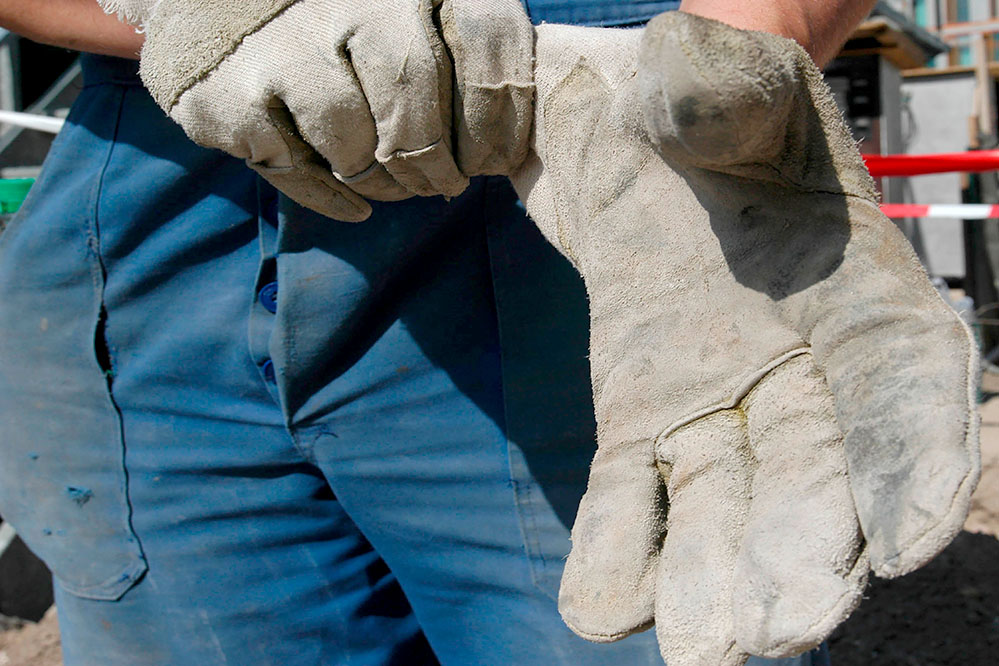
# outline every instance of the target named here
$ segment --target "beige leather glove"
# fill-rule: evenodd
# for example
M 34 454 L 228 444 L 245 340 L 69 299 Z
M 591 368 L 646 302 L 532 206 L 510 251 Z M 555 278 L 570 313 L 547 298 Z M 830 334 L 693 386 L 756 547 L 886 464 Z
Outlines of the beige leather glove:
M 358 222 L 371 213 L 363 197 L 394 201 L 415 195 L 458 195 L 472 175 L 507 172 L 523 160 L 528 146 L 533 96 L 531 61 L 534 34 L 518 0 L 137 0 L 100 0 L 103 7 L 145 27 L 146 39 L 141 58 L 141 76 L 160 106 L 198 143 L 223 150 L 241 158 L 296 201 L 333 218 Z M 449 51 L 441 39 L 444 31 L 449 35 Z
M 874 187 L 819 72 L 803 50 L 790 41 L 673 11 L 654 20 L 643 32 L 551 26 L 537 27 L 537 103 L 532 155 L 512 179 L 542 233 L 572 261 L 585 279 L 591 306 L 591 362 L 599 446 L 574 528 L 558 606 L 570 628 L 589 640 L 612 641 L 654 625 L 668 666 L 738 665 L 751 654 L 777 658 L 801 653 L 822 641 L 859 603 L 869 569 L 886 578 L 923 566 L 960 531 L 979 472 L 975 407 L 976 352 L 967 328 L 935 292 L 902 234 L 879 211 Z

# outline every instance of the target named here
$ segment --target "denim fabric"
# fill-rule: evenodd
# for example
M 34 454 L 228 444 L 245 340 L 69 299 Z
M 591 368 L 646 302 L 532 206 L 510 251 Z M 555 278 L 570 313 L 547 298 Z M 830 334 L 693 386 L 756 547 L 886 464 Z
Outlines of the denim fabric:
M 535 25 L 544 22 L 599 26 L 635 26 L 643 23 L 660 13 L 678 8 L 680 0 L 620 0 L 614 1 L 602 0 L 522 0 Z
M 66 664 L 360 663 L 437 663 L 396 579 L 337 502 L 321 472 L 302 457 L 248 350 L 247 329 L 260 253 L 258 231 L 261 194 L 257 179 L 239 161 L 194 146 L 162 115 L 134 77 L 134 64 L 88 57 L 85 86 L 25 206 L 0 241 L 0 283 L 10 296 L 0 301 L 0 438 L 3 448 L 0 510 L 54 571 Z
M 504 179 L 477 179 L 462 197 L 376 204 L 372 220 L 357 226 L 320 218 L 280 196 L 234 159 L 193 146 L 137 85 L 134 63 L 87 57 L 87 83 L 25 206 L 0 241 L 0 447 L 0 510 L 55 572 L 66 664 L 660 664 L 651 631 L 613 645 L 592 645 L 571 634 L 558 617 L 555 599 L 570 528 L 594 448 L 585 292 L 574 270 L 540 237 Z M 535 20 L 583 4 L 532 2 Z M 594 22 L 638 17 L 611 4 Z M 798 666 L 825 663 L 824 652 L 778 663 Z

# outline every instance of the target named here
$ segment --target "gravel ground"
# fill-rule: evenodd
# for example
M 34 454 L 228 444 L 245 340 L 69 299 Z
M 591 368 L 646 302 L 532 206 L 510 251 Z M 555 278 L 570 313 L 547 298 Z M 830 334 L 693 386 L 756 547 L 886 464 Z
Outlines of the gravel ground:
M 999 662 L 999 377 L 987 377 L 984 386 L 988 400 L 981 408 L 983 473 L 964 532 L 934 561 L 919 571 L 896 581 L 872 580 L 865 601 L 849 620 L 836 631 L 829 642 L 834 666 L 945 666 L 994 664 Z M 58 666 L 62 663 L 56 613 L 52 608 L 39 623 L 0 632 L 0 666 Z
M 0 666 L 58 666 L 62 664 L 62 655 L 59 637 L 59 631 L 55 608 L 53 607 L 46 614 L 39 623 L 28 623 L 23 626 L 0 633 Z

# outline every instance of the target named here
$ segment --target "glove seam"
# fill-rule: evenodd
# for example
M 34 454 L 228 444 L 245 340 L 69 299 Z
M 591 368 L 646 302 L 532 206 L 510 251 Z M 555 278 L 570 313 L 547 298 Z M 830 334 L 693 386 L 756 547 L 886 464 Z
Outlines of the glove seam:
M 821 618 L 813 622 L 799 636 L 805 637 L 829 621 L 830 616 L 836 615 L 847 616 L 860 604 L 862 597 L 853 587 L 847 589 L 826 609 Z M 774 644 L 759 655 L 769 658 L 783 658 L 784 652 L 789 648 L 793 648 L 797 651 L 811 649 L 820 644 L 831 630 L 821 635 L 809 640 L 810 645 L 806 646 L 802 644 L 801 638 L 782 641 Z M 848 581 L 856 576 L 866 577 L 870 564 L 867 545 L 865 543 L 857 553 L 856 557 L 849 570 L 843 578 Z M 844 612 L 842 602 L 855 594 L 852 606 Z M 836 621 L 836 626 L 845 621 L 845 617 L 840 617 Z
M 345 184 L 349 185 L 363 181 L 369 178 L 378 168 L 383 166 L 378 160 L 374 160 L 369 166 L 354 174 L 349 176 L 345 176 L 335 171 L 333 173 L 336 178 Z
M 445 139 L 442 135 L 424 147 L 415 149 L 397 149 L 383 158 L 377 158 L 378 162 L 384 164 L 394 161 L 404 161 L 415 157 L 419 157 L 438 148 L 442 145 L 447 146 Z
M 787 176 L 781 168 L 769 162 L 746 163 L 746 167 L 758 166 L 765 167 L 773 171 L 782 182 L 783 185 L 801 193 L 810 194 L 819 194 L 835 196 L 845 196 L 877 204 L 876 200 L 868 195 L 855 193 L 844 188 L 838 190 L 810 188 L 799 182 Z M 742 175 L 737 172 L 733 175 Z
M 752 390 L 760 381 L 778 367 L 795 357 L 811 353 L 811 347 L 804 346 L 792 349 L 780 355 L 756 371 L 746 376 L 729 398 L 697 411 L 676 421 L 663 430 L 655 439 L 655 445 L 659 446 L 671 435 L 681 428 L 695 421 L 717 412 L 735 408 Z
M 563 616 L 563 621 L 570 630 L 577 635 L 592 642 L 601 643 L 608 643 L 618 641 L 628 636 L 646 631 L 655 625 L 654 619 L 626 631 L 606 634 L 585 632 L 581 630 Z
M 965 516 L 967 512 L 967 504 L 980 478 L 981 470 L 980 459 L 976 459 L 979 425 L 979 418 L 976 412 L 977 398 L 977 385 L 970 379 L 977 376 L 979 362 L 976 354 L 968 353 L 966 382 L 968 389 L 968 405 L 973 414 L 968 420 L 965 430 L 965 449 L 970 455 L 972 464 L 956 488 L 947 513 L 910 540 L 888 559 L 873 569 L 880 578 L 895 578 L 906 574 L 924 565 L 928 559 L 923 553 L 915 553 L 916 560 L 910 553 L 910 561 L 900 567 L 899 562 L 909 551 L 918 547 L 942 526 L 949 525 L 943 540 L 937 535 L 937 540 L 948 543 L 963 529 L 964 521 L 954 521 L 955 510 Z M 973 349 L 977 346 L 972 333 L 965 322 L 959 319 L 966 336 Z M 974 446 L 968 447 L 969 440 L 975 442 Z M 933 548 L 931 552 L 936 553 L 940 548 Z

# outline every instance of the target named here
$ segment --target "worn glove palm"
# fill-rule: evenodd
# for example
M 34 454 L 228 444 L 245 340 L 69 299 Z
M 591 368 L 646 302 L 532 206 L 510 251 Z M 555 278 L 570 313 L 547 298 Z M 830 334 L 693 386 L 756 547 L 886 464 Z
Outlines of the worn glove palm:
M 739 665 L 751 654 L 773 657 L 795 655 L 821 642 L 859 603 L 869 570 L 890 578 L 922 566 L 960 530 L 979 471 L 973 393 L 976 357 L 968 330 L 935 292 L 903 236 L 879 211 L 873 185 L 817 69 L 804 51 L 789 40 L 675 12 L 656 18 L 643 32 L 548 26 L 537 27 L 537 102 L 532 154 L 512 179 L 537 225 L 584 276 L 591 307 L 591 361 L 599 446 L 575 524 L 558 604 L 572 630 L 593 641 L 613 641 L 654 624 L 668 666 Z
M 195 142 L 237 155 L 300 204 L 340 220 L 357 221 L 370 215 L 370 206 L 362 197 L 392 201 L 415 195 L 459 195 L 472 175 L 505 172 L 523 160 L 528 145 L 533 95 L 531 78 L 532 31 L 518 0 L 133 0 L 100 0 L 106 11 L 116 11 L 146 29 L 141 61 L 141 76 L 160 106 L 179 122 Z M 450 52 L 445 48 L 441 33 L 448 30 Z

